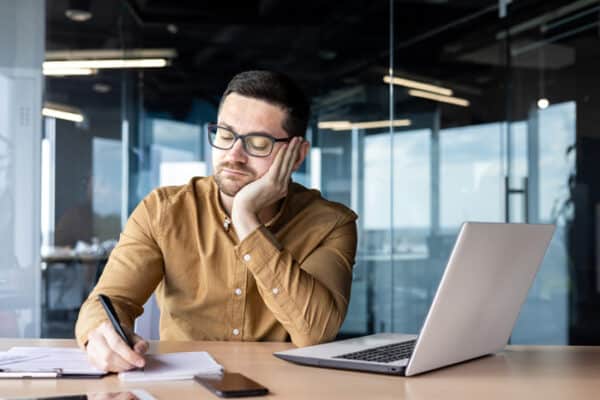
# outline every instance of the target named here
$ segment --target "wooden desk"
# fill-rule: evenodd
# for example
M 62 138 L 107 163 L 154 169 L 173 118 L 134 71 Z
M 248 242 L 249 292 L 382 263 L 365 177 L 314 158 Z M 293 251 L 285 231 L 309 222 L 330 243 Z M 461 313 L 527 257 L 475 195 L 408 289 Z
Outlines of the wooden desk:
M 530 347 L 512 346 L 502 353 L 418 376 L 409 378 L 300 366 L 280 360 L 272 356 L 273 351 L 289 348 L 291 344 L 281 343 L 173 342 L 153 342 L 150 351 L 158 353 L 181 351 L 208 351 L 228 370 L 242 372 L 271 389 L 272 395 L 265 398 L 298 399 L 318 400 L 323 399 L 462 399 L 544 399 L 594 399 L 600 397 L 600 347 Z M 153 394 L 157 399 L 196 400 L 217 398 L 194 381 L 177 381 L 157 383 L 121 383 L 115 375 L 98 380 L 0 380 L 0 397 L 17 397 L 68 394 L 138 388 L 142 388 Z M 18 340 L 0 339 L 0 351 L 15 345 L 74 346 L 74 340 Z

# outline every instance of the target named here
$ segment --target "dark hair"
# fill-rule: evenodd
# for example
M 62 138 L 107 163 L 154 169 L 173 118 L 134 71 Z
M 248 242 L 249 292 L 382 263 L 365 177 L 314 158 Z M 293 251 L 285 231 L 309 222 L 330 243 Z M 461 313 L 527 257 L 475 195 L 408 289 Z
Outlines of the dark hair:
M 310 106 L 308 100 L 305 95 L 292 79 L 281 73 L 269 71 L 254 70 L 240 73 L 234 76 L 228 85 L 221 99 L 220 108 L 224 100 L 229 94 L 234 93 L 244 96 L 261 100 L 279 107 L 287 113 L 286 117 L 283 122 L 283 129 L 287 132 L 290 137 L 297 136 L 304 137 L 308 124 L 310 112 Z

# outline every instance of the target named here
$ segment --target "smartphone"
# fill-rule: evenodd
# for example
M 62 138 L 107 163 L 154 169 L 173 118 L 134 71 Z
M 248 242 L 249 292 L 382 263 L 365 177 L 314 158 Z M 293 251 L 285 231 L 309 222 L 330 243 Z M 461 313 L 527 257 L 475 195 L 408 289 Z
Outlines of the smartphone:
M 200 383 L 213 393 L 220 397 L 235 397 L 258 396 L 268 394 L 268 389 L 265 387 L 239 373 L 224 372 L 221 375 L 207 376 L 198 375 L 193 378 Z

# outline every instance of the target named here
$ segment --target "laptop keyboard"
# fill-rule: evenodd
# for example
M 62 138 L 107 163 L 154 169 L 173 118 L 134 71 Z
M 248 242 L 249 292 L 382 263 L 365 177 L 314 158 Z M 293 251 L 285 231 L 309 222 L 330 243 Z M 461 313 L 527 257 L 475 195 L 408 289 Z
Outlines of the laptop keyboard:
M 333 357 L 343 359 L 367 361 L 384 363 L 388 363 L 404 359 L 409 358 L 415 346 L 416 340 L 411 340 L 413 341 L 402 342 L 376 347 L 356 352 L 349 353 Z

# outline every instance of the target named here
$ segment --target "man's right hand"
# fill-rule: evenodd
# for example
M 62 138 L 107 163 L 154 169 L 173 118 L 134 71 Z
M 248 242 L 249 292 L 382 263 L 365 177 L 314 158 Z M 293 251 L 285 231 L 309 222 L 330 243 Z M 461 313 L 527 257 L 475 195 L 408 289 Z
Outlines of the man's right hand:
M 89 361 L 96 367 L 102 370 L 110 372 L 117 372 L 144 367 L 145 361 L 143 355 L 148 351 L 148 342 L 141 337 L 131 332 L 125 326 L 124 329 L 135 345 L 133 350 L 124 342 L 109 322 L 104 322 L 89 334 L 86 349 Z

